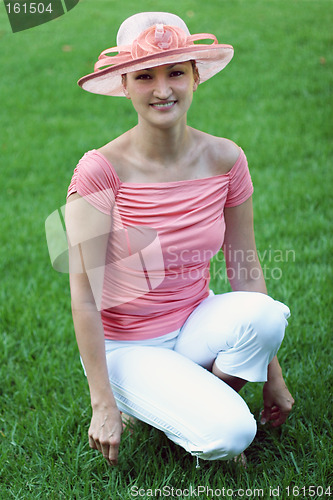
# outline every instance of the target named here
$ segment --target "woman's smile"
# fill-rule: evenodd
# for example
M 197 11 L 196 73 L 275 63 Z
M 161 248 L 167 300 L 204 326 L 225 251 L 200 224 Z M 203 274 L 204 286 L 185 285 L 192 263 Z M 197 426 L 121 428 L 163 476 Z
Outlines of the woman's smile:
M 155 109 L 161 111 L 167 111 L 174 107 L 176 105 L 177 101 L 178 100 L 170 100 L 172 101 L 167 101 L 155 102 L 151 103 L 150 106 Z

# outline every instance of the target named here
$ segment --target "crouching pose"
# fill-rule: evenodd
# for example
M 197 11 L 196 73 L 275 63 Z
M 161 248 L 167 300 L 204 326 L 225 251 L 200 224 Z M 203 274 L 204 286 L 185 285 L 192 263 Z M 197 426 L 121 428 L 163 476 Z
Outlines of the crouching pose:
M 198 85 L 222 70 L 233 57 L 233 46 L 218 43 L 215 36 L 207 33 L 191 35 L 185 23 L 174 14 L 143 12 L 126 19 L 118 31 L 117 46 L 102 52 L 93 73 L 79 79 L 79 85 L 88 92 L 130 98 L 138 117 L 137 125 L 102 147 L 86 152 L 75 169 L 68 192 L 66 222 L 70 253 L 70 279 L 74 328 L 91 395 L 92 417 L 89 432 L 90 446 L 100 451 L 110 464 L 116 464 L 123 426 L 120 411 L 133 416 L 163 431 L 172 440 L 193 455 L 207 460 L 230 459 L 249 447 L 256 433 L 256 423 L 246 404 L 238 392 L 246 382 L 264 381 L 264 407 L 262 419 L 278 426 L 286 420 L 294 402 L 285 384 L 276 355 L 283 338 L 289 314 L 288 307 L 268 296 L 255 245 L 252 204 L 252 184 L 245 153 L 232 141 L 202 132 L 187 125 L 187 113 Z M 224 251 L 228 276 L 233 292 L 215 295 L 210 288 L 210 260 L 222 247 Z M 116 118 L 110 107 L 111 125 Z

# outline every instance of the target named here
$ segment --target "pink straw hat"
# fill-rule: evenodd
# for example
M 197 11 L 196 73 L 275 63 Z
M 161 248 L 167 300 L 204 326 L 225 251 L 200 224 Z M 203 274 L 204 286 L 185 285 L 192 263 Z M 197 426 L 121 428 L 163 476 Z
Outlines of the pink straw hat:
M 124 96 L 122 84 L 121 75 L 131 72 L 166 64 L 195 60 L 198 68 L 201 83 L 207 80 L 223 69 L 233 57 L 233 49 L 232 45 L 219 44 L 214 35 L 205 33 L 191 35 L 186 25 L 182 19 L 174 14 L 162 12 L 142 12 L 127 18 L 120 26 L 117 36 L 117 46 L 104 50 L 100 55 L 92 73 L 81 78 L 77 83 L 85 90 L 93 93 L 114 96 Z M 214 40 L 211 44 L 193 43 L 200 40 Z

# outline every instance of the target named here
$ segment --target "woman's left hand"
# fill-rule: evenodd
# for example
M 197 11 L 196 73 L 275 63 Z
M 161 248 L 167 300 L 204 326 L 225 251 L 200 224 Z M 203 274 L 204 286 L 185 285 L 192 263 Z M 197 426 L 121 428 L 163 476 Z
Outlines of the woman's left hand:
M 272 426 L 275 427 L 279 426 L 285 422 L 290 413 L 295 402 L 286 385 L 282 376 L 270 379 L 264 384 L 263 391 L 264 408 L 261 414 L 261 423 L 264 424 L 269 421 L 272 421 Z

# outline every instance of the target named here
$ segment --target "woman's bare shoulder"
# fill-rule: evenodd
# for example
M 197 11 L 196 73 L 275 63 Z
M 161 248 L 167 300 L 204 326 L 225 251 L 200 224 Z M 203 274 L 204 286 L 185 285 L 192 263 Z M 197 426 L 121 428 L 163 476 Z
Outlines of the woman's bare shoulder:
M 108 160 L 112 162 L 113 158 L 117 159 L 123 155 L 128 145 L 128 134 L 124 133 L 97 149 L 97 151 L 104 155 Z
M 126 157 L 126 153 L 129 149 L 129 140 L 128 135 L 129 134 L 125 133 L 96 150 L 104 156 L 117 172 L 120 178 L 126 177 L 126 167 L 128 163 Z
M 209 163 L 210 167 L 213 171 L 214 175 L 218 175 L 228 173 L 232 168 L 238 159 L 240 152 L 240 147 L 232 141 L 228 139 L 211 135 L 200 131 L 196 131 L 198 134 L 198 138 L 205 143 L 205 154 Z

